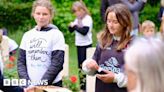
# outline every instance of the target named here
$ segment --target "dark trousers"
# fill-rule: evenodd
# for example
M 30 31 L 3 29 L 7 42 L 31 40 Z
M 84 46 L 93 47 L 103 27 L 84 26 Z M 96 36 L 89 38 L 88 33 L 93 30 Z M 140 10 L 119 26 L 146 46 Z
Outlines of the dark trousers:
M 77 54 L 78 58 L 78 67 L 80 71 L 82 68 L 82 64 L 83 62 L 86 58 L 86 52 L 87 48 L 92 47 L 92 44 L 85 46 L 77 46 L 77 52 L 78 56 Z M 86 78 L 86 74 L 85 76 L 82 72 L 81 74 L 81 70 L 79 73 L 80 80 L 80 84 L 82 84 L 81 87 L 82 90 L 86 90 L 86 83 L 84 78 Z

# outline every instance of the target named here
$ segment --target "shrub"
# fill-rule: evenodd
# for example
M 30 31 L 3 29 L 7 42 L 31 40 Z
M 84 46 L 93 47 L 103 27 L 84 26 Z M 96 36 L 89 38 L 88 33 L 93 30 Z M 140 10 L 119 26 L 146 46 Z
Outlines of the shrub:
M 141 11 L 140 14 L 140 23 L 141 23 L 145 20 L 149 20 L 153 21 L 156 25 L 157 29 L 158 27 L 159 29 L 160 23 L 157 18 L 158 13 L 160 5 L 159 6 L 159 2 L 157 5 L 153 7 L 149 4 L 146 4 L 144 8 L 145 9 Z
M 6 28 L 12 30 L 10 31 L 15 31 L 15 29 L 17 29 L 24 24 L 27 20 L 31 19 L 30 15 L 31 9 L 31 3 L 20 3 L 22 4 L 7 2 L 1 2 L 0 5 L 0 21 L 1 27 L 8 27 Z

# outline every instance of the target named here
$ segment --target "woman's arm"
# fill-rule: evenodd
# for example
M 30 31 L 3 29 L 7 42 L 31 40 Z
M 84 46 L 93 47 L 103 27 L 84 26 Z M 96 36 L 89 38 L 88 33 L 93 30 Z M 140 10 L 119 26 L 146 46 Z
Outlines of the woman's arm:
M 96 77 L 101 80 L 105 83 L 117 83 L 118 87 L 123 88 L 121 87 L 126 87 L 127 85 L 127 76 L 125 74 L 121 73 L 119 73 L 117 74 L 107 70 L 102 70 L 107 74 L 97 74 Z

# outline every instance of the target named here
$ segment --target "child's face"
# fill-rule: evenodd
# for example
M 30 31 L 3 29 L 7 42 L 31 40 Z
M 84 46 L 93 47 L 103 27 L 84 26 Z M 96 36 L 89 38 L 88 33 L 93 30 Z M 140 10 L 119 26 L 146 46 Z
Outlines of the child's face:
M 146 37 L 153 37 L 155 34 L 155 29 L 152 27 L 146 27 L 144 31 L 143 29 L 143 35 Z
M 110 32 L 112 34 L 116 36 L 121 36 L 122 32 L 123 27 L 122 29 L 122 27 L 118 21 L 116 17 L 116 16 L 115 12 L 109 12 L 107 16 L 107 25 L 108 29 Z
M 45 7 L 41 6 L 37 6 L 33 14 L 33 16 L 37 24 L 37 26 L 44 27 L 42 26 L 47 26 L 50 22 L 51 16 L 50 11 Z
M 82 18 L 85 13 L 86 12 L 82 9 L 78 9 L 77 7 L 74 7 L 74 13 L 77 18 Z

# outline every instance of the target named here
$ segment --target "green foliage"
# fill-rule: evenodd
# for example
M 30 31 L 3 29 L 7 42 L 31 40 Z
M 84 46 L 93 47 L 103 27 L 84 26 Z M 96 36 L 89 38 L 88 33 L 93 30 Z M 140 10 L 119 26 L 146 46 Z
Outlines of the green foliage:
M 147 0 L 147 3 L 151 5 L 152 6 L 156 6 L 158 4 L 160 4 L 158 3 L 162 0 Z
M 59 26 L 59 28 L 64 34 L 66 40 L 67 38 L 66 42 L 68 43 L 72 43 L 75 41 L 73 40 L 72 40 L 74 36 L 74 34 L 71 34 L 68 30 L 68 26 L 70 22 L 74 20 L 74 16 L 72 14 L 71 12 L 70 14 L 71 10 L 71 3 L 72 5 L 71 1 L 67 0 L 69 1 L 67 2 L 64 0 L 59 0 L 59 1 L 57 0 L 53 2 L 54 6 L 56 7 L 56 11 L 55 16 L 53 20 L 53 22 L 58 28 Z
M 17 29 L 21 26 L 25 26 L 23 25 L 27 20 L 31 19 L 30 15 L 31 9 L 31 3 L 20 3 L 22 4 L 7 2 L 1 2 L 0 5 L 0 21 L 1 27 L 3 26 L 8 28 L 6 29 L 11 29 L 11 31 L 16 31 L 13 29 Z
M 155 23 L 157 28 L 159 28 L 160 24 L 160 23 L 157 18 L 158 13 L 160 5 L 158 3 L 158 5 L 153 7 L 149 4 L 146 4 L 144 8 L 145 9 L 140 12 L 140 18 L 139 16 L 140 20 L 140 24 L 141 23 L 146 20 L 150 20 L 154 22 Z
M 100 0 L 83 0 L 85 3 L 90 12 L 93 19 L 93 26 L 95 31 L 98 32 L 102 29 L 103 25 L 103 23 L 100 16 Z
M 20 37 L 12 36 L 13 35 L 18 31 L 24 32 L 27 31 L 32 28 L 35 24 L 34 20 L 31 17 L 31 13 L 32 1 L 34 0 L 0 0 L 0 27 L 5 27 L 9 30 L 9 34 L 12 34 L 11 37 L 14 37 L 19 44 L 20 42 L 20 38 L 21 38 L 23 34 L 20 35 Z M 74 43 L 74 33 L 70 33 L 68 30 L 68 26 L 70 22 L 74 20 L 75 18 L 74 14 L 71 11 L 72 3 L 77 0 L 50 0 L 52 1 L 56 11 L 56 13 L 54 17 L 53 22 L 63 33 L 65 37 L 66 41 L 66 43 L 70 44 Z M 90 12 L 93 19 L 93 31 L 95 31 L 95 35 L 96 37 L 96 33 L 100 31 L 102 29 L 103 25 L 103 24 L 100 17 L 100 0 L 83 0 L 87 7 Z M 145 5 L 144 9 L 140 14 L 140 22 L 142 22 L 147 19 L 152 20 L 159 28 L 159 22 L 157 19 L 157 14 L 159 10 L 159 0 L 158 0 L 154 2 L 158 5 L 154 5 L 152 9 L 152 6 L 149 4 L 152 4 L 153 0 L 151 0 Z M 94 39 L 96 38 L 95 36 Z M 17 39 L 18 37 L 19 39 Z

